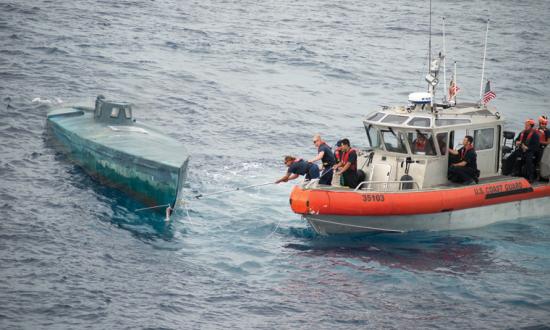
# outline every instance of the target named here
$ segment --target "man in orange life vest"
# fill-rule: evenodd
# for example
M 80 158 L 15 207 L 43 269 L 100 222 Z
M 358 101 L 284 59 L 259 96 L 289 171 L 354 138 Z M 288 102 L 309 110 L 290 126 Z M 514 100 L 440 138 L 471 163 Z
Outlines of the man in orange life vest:
M 322 161 L 323 169 L 320 177 L 319 184 L 330 185 L 332 181 L 333 173 L 332 167 L 336 162 L 334 154 L 329 146 L 322 140 L 320 135 L 316 134 L 313 138 L 313 143 L 317 148 L 318 152 L 317 156 L 310 160 L 308 162 L 313 163 L 320 160 Z
M 357 154 L 355 150 L 351 148 L 349 140 L 346 138 L 341 140 L 341 147 L 339 161 L 333 168 L 336 172 L 336 174 L 341 174 L 344 181 L 342 185 L 347 186 L 351 188 L 355 188 L 359 184 L 358 180 L 357 169 Z
M 473 144 L 473 137 L 468 135 L 463 138 L 463 146 L 459 151 L 449 148 L 449 153 L 451 154 L 460 156 L 459 161 L 450 165 L 448 171 L 448 179 L 454 182 L 467 184 L 478 183 L 479 172 L 477 168 L 477 156 Z
M 424 136 L 425 135 L 419 134 L 413 143 L 413 151 L 416 153 L 425 153 L 426 151 L 426 137 Z
M 535 161 L 540 148 L 540 139 L 539 135 L 535 129 L 535 121 L 532 119 L 528 119 L 525 123 L 525 127 L 516 140 L 516 148 L 508 158 L 508 161 L 512 162 L 513 166 L 512 165 L 513 170 L 512 174 L 515 176 L 524 176 L 529 182 L 533 182 L 536 176 Z
M 285 156 L 284 162 L 288 169 L 286 174 L 275 182 L 277 184 L 281 182 L 286 182 L 290 180 L 294 180 L 301 175 L 305 175 L 305 179 L 308 180 L 319 178 L 319 169 L 316 164 L 310 163 L 301 159 L 297 159 L 292 156 Z

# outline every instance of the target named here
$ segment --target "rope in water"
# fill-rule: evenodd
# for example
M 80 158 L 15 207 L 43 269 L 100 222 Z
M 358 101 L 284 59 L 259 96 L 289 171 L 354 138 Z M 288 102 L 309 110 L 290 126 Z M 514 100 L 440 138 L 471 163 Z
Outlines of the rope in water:
M 268 182 L 266 183 L 258 184 L 241 187 L 234 188 L 225 190 L 218 191 L 206 194 L 199 194 L 195 196 L 193 196 L 197 199 L 208 196 L 219 194 L 223 193 L 228 192 L 236 191 L 249 188 L 258 187 L 267 185 L 276 184 L 275 182 Z
M 257 184 L 240 187 L 223 190 L 205 194 L 199 194 L 194 196 L 194 198 L 198 199 L 209 196 L 235 191 L 251 188 L 264 186 L 274 184 L 278 184 L 275 182 L 267 182 L 265 183 Z M 145 210 L 154 209 L 163 207 L 167 207 L 171 208 L 171 204 L 165 204 L 161 205 L 158 205 L 144 208 L 136 209 L 135 212 L 139 212 Z M 333 171 L 333 168 L 330 168 L 330 169 L 321 175 L 318 179 L 320 179 L 325 175 Z M 176 204 L 180 202 L 186 203 L 186 201 L 182 199 L 178 201 L 177 200 Z
M 187 205 L 184 201 L 183 206 L 186 212 L 187 220 L 188 218 L 188 223 L 192 224 L 190 225 L 195 225 L 195 224 L 192 220 L 190 216 L 189 209 Z
M 177 204 L 183 204 L 183 208 L 185 209 L 187 218 L 190 224 L 194 224 L 190 216 L 189 209 L 187 205 L 189 202 L 185 200 L 181 199 L 176 202 L 173 209 L 172 209 L 170 204 L 166 204 L 160 205 L 144 208 L 136 209 L 135 212 L 138 212 L 146 210 L 159 208 L 163 207 L 167 207 L 167 212 L 166 221 L 169 221 L 172 213 L 176 208 Z M 195 195 L 194 198 L 199 199 L 203 197 L 234 191 L 263 186 L 274 184 L 277 184 L 274 182 L 267 182 L 264 183 L 235 188 L 213 192 L 212 193 Z M 270 238 L 278 229 L 282 220 L 280 219 L 277 223 L 274 229 L 270 234 L 265 237 L 265 239 Z M 321 175 L 319 179 L 333 170 L 333 168 L 331 168 Z
M 277 230 L 278 229 L 282 219 L 278 219 L 280 220 L 278 221 L 276 226 L 272 232 L 264 238 L 266 239 L 270 238 Z
M 273 182 L 270 182 L 266 183 L 258 184 L 235 188 L 227 190 L 219 191 L 207 194 L 200 194 L 195 196 L 195 198 L 200 199 L 198 198 L 203 197 L 222 193 L 227 192 L 235 191 L 243 189 L 263 186 L 271 184 L 276 184 Z M 192 220 L 191 219 L 188 206 L 189 202 L 183 200 L 178 201 L 182 204 L 186 212 L 186 213 L 189 223 L 193 224 Z M 278 229 L 280 225 L 281 221 L 281 218 L 277 223 L 273 231 L 265 237 L 265 239 L 270 238 Z

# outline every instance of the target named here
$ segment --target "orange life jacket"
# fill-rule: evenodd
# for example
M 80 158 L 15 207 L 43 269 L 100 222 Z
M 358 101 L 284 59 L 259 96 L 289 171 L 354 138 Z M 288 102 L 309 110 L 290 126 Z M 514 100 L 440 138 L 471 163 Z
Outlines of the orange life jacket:
M 525 142 L 524 139 L 524 135 L 527 130 L 522 131 L 520 135 L 519 140 L 520 142 L 525 144 L 528 145 L 533 135 L 536 131 L 534 128 L 528 130 L 529 132 L 527 135 Z
M 540 138 L 540 141 L 546 141 L 547 137 L 546 138 L 545 130 L 538 128 L 540 129 L 536 129 L 538 130 L 536 131 Z
M 341 146 L 336 148 L 334 154 L 335 152 L 335 158 L 337 162 L 339 162 L 341 157 L 341 151 L 342 147 Z
M 342 163 L 346 164 L 348 162 L 349 158 L 349 157 L 351 153 L 352 152 L 356 153 L 355 149 L 351 148 L 349 150 L 342 155 Z M 357 162 L 353 163 L 351 163 L 351 165 L 349 169 L 353 170 L 351 171 L 356 171 L 357 169 Z
M 424 151 L 426 146 L 426 142 L 425 140 L 422 142 L 417 140 L 415 143 L 415 150 L 418 151 Z

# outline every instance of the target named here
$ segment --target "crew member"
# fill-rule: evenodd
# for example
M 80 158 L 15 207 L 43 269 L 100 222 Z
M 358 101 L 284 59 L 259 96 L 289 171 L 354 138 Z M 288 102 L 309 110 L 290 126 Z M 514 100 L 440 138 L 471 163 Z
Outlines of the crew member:
M 426 153 L 426 145 L 427 141 L 426 138 L 423 134 L 419 134 L 413 143 L 413 152 L 416 153 Z
M 535 161 L 540 148 L 540 140 L 539 135 L 535 129 L 535 121 L 532 119 L 528 119 L 525 124 L 524 130 L 519 135 L 515 143 L 517 148 L 508 156 L 508 161 L 512 162 L 513 174 L 515 176 L 524 176 L 529 182 L 533 182 L 536 176 Z
M 336 164 L 340 162 L 341 158 L 342 142 L 342 140 L 338 140 L 336 144 L 336 147 L 334 152 L 335 162 Z
M 541 149 L 544 149 L 550 142 L 550 131 L 547 127 L 548 122 L 548 118 L 543 115 L 539 117 L 539 126 L 538 130 L 539 136 L 539 141 Z
M 434 155 L 436 154 L 433 144 L 433 142 L 432 137 L 428 138 L 425 134 L 418 132 L 416 139 L 413 141 L 412 145 L 412 149 L 413 153 L 417 154 Z
M 336 172 L 336 174 L 340 174 L 343 181 L 341 185 L 350 187 L 351 188 L 355 188 L 359 184 L 358 180 L 357 169 L 357 154 L 355 150 L 351 148 L 349 140 L 346 138 L 341 140 L 341 148 L 340 153 L 341 157 L 339 162 L 333 168 Z
M 297 159 L 292 156 L 285 156 L 284 162 L 288 169 L 286 174 L 274 183 L 286 182 L 290 180 L 294 180 L 301 175 L 305 175 L 305 179 L 308 180 L 319 178 L 319 169 L 317 165 L 313 163 L 310 163 L 301 159 Z
M 322 170 L 319 182 L 318 184 L 331 185 L 333 174 L 332 168 L 336 162 L 334 154 L 331 149 L 321 138 L 319 134 L 318 134 L 313 137 L 313 143 L 317 148 L 318 152 L 317 156 L 309 161 L 311 163 L 321 160 L 322 164 Z
M 539 129 L 538 127 L 537 132 L 539 135 L 539 140 L 540 146 L 536 159 L 536 163 L 537 165 L 540 161 L 543 155 L 544 150 L 546 147 L 550 142 L 550 131 L 547 127 L 548 122 L 548 118 L 544 115 L 543 115 L 539 117 Z
M 448 179 L 453 182 L 467 184 L 478 183 L 479 173 L 477 166 L 477 156 L 473 144 L 473 137 L 468 135 L 463 138 L 463 147 L 459 150 L 449 149 L 450 154 L 460 157 L 458 161 L 450 164 L 448 171 Z

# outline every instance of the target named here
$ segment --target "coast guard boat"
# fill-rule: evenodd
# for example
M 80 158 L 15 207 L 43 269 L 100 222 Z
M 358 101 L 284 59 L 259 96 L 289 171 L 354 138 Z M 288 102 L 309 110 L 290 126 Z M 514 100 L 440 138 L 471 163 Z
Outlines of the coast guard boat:
M 186 177 L 189 155 L 185 147 L 178 141 L 134 119 L 131 103 L 110 101 L 99 95 L 95 103 L 95 108 L 81 107 L 70 107 L 51 110 L 47 116 L 47 121 L 57 145 L 88 173 L 150 206 L 167 205 L 174 206 Z
M 427 79 L 430 87 L 428 93 L 410 93 L 408 106 L 386 107 L 368 114 L 363 121 L 371 149 L 358 151 L 357 167 L 366 173 L 365 178 L 355 189 L 336 185 L 330 186 L 319 185 L 317 179 L 294 186 L 290 196 L 290 204 L 293 211 L 306 219 L 316 232 L 323 235 L 360 233 L 376 231 L 385 232 L 429 231 L 475 228 L 499 221 L 531 217 L 549 216 L 550 212 L 550 186 L 547 181 L 530 183 L 524 178 L 501 175 L 502 159 L 512 151 L 513 132 L 504 131 L 504 119 L 494 108 L 481 103 L 454 103 L 435 104 L 433 99 L 441 57 L 433 61 Z M 448 147 L 460 148 L 459 144 L 467 134 L 473 137 L 480 177 L 477 184 L 463 185 L 450 182 L 447 178 L 449 159 Z M 420 137 L 427 141 L 423 151 L 416 151 L 415 142 Z M 547 148 L 542 160 L 541 169 L 550 166 L 550 156 Z

